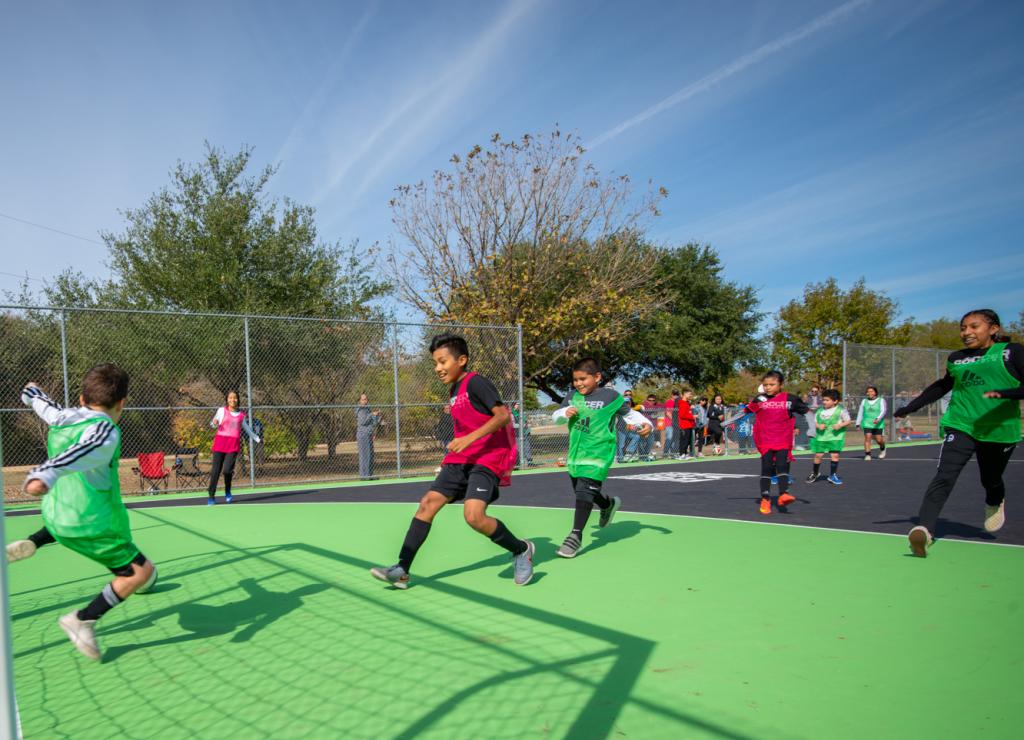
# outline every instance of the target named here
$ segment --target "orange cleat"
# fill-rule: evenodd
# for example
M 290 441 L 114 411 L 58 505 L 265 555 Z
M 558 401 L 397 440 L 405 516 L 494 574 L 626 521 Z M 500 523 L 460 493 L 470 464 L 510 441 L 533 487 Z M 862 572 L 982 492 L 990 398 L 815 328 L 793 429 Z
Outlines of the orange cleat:
M 771 503 L 770 498 L 762 497 L 760 505 L 760 513 L 764 515 L 771 515 Z
M 787 493 L 782 493 L 778 498 L 777 505 L 780 507 L 784 507 L 794 502 L 796 499 L 795 497 Z

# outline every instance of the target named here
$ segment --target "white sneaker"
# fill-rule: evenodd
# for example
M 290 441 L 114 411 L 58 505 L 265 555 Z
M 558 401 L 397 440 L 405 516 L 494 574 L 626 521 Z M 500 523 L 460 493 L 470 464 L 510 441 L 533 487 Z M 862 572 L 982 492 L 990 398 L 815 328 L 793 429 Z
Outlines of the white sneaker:
M 933 542 L 933 538 L 925 526 L 917 525 L 909 531 L 908 538 L 910 547 L 914 556 L 924 558 L 927 556 L 927 550 Z
M 58 620 L 59 625 L 67 635 L 75 647 L 84 655 L 93 660 L 101 660 L 101 652 L 95 637 L 94 628 L 96 620 L 80 620 L 77 616 L 77 610 L 65 615 Z
M 36 545 L 30 540 L 18 540 L 10 543 L 6 546 L 7 562 L 13 562 L 31 557 L 36 553 L 37 549 Z
M 1005 523 L 1005 501 L 997 507 L 985 505 L 985 512 L 984 529 L 988 532 L 995 532 L 1001 529 Z
M 871 461 L 872 459 L 870 454 L 865 454 L 864 459 L 866 461 Z
M 879 454 L 878 459 L 885 459 L 886 457 L 886 450 L 882 450 Z

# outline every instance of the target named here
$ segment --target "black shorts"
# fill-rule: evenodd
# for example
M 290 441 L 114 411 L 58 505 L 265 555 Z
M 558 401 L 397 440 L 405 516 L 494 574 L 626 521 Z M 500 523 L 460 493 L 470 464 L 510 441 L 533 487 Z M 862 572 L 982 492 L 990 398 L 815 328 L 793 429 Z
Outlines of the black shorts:
M 449 463 L 442 466 L 430 489 L 436 491 L 447 497 L 452 502 L 467 499 L 477 499 L 489 504 L 499 497 L 499 477 L 486 466 L 470 463 L 461 464 Z
M 869 436 L 874 435 L 882 436 L 884 433 L 884 427 L 876 428 L 862 427 L 863 432 L 865 436 Z
M 578 499 L 593 501 L 595 496 L 601 493 L 603 482 L 584 477 L 576 477 L 570 476 L 573 489 Z

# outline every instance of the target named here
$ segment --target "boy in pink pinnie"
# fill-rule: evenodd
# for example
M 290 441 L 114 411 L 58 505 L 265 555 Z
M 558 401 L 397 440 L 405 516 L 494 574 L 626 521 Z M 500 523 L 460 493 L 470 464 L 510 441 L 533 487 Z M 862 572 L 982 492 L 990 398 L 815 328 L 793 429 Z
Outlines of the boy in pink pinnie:
M 810 407 L 797 395 L 790 395 L 782 390 L 784 375 L 778 371 L 769 371 L 762 379 L 763 392 L 746 406 L 755 416 L 753 438 L 761 459 L 760 490 L 761 494 L 760 514 L 771 515 L 771 479 L 777 472 L 779 489 L 777 506 L 781 512 L 796 499 L 788 493 L 791 480 L 789 469 L 794 440 L 795 416 L 808 413 Z
M 445 505 L 462 500 L 464 517 L 469 526 L 513 555 L 514 583 L 525 586 L 533 576 L 534 544 L 513 535 L 502 521 L 488 515 L 486 508 L 498 498 L 500 486 L 509 486 L 511 472 L 516 460 L 515 438 L 510 425 L 511 415 L 492 382 L 468 369 L 469 349 L 464 338 L 449 333 L 433 337 L 430 350 L 438 378 L 449 386 L 449 399 L 455 438 L 450 441 L 438 475 L 430 489 L 422 498 L 408 529 L 395 566 L 371 568 L 372 576 L 399 589 L 408 589 L 410 566 L 429 533 L 434 518 Z

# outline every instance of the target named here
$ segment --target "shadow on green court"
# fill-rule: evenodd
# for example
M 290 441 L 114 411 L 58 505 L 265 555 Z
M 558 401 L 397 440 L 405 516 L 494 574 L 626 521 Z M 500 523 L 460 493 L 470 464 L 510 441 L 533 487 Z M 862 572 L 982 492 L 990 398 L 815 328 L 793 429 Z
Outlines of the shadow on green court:
M 352 556 L 302 543 L 246 550 L 146 510 L 135 513 L 204 539 L 220 548 L 192 567 L 161 566 L 169 581 L 185 583 L 202 575 L 216 589 L 197 600 L 169 605 L 131 618 L 100 634 L 102 640 L 155 631 L 164 636 L 141 643 L 108 647 L 102 667 L 92 665 L 78 711 L 102 696 L 133 689 L 124 677 L 141 663 L 122 660 L 139 649 L 151 649 L 161 662 L 161 675 L 206 676 L 211 673 L 243 677 L 270 698 L 240 717 L 234 703 L 203 703 L 202 712 L 243 726 L 249 733 L 273 735 L 282 709 L 271 698 L 294 694 L 312 702 L 324 690 L 323 706 L 295 716 L 313 725 L 315 735 L 336 736 L 377 721 L 377 735 L 410 738 L 433 732 L 448 733 L 454 721 L 465 734 L 498 722 L 501 735 L 536 734 L 538 718 L 552 716 L 556 732 L 567 738 L 594 738 L 615 735 L 615 722 L 628 704 L 656 718 L 667 736 L 696 732 L 738 740 L 749 737 L 712 721 L 632 694 L 657 643 L 609 627 L 468 589 L 449 582 L 456 575 L 509 562 L 504 554 L 419 580 L 419 596 L 400 596 L 382 585 L 373 589 L 368 579 L 348 584 L 374 564 Z M 592 549 L 637 535 L 649 528 L 664 534 L 664 529 L 624 521 L 595 534 Z M 184 730 L 171 710 L 161 709 L 156 695 L 149 716 L 150 726 Z M 15 656 L 19 662 L 34 653 L 47 660 L 54 645 L 68 646 L 64 640 L 49 640 Z M 285 645 L 276 629 L 272 640 L 253 640 L 278 621 L 290 624 Z M 294 588 L 272 589 L 259 582 L 276 578 L 305 584 Z M 161 647 L 192 644 L 182 654 L 159 653 Z M 41 676 L 43 695 L 64 690 Z M 247 567 L 263 577 L 238 579 L 238 569 Z M 482 703 L 498 712 L 489 718 L 476 715 Z M 323 580 L 323 560 L 339 579 Z M 407 700 L 402 712 L 393 709 L 398 700 Z M 383 703 L 380 710 L 368 711 L 375 701 Z M 544 553 L 555 547 L 544 539 Z M 35 612 L 55 610 L 53 603 Z

